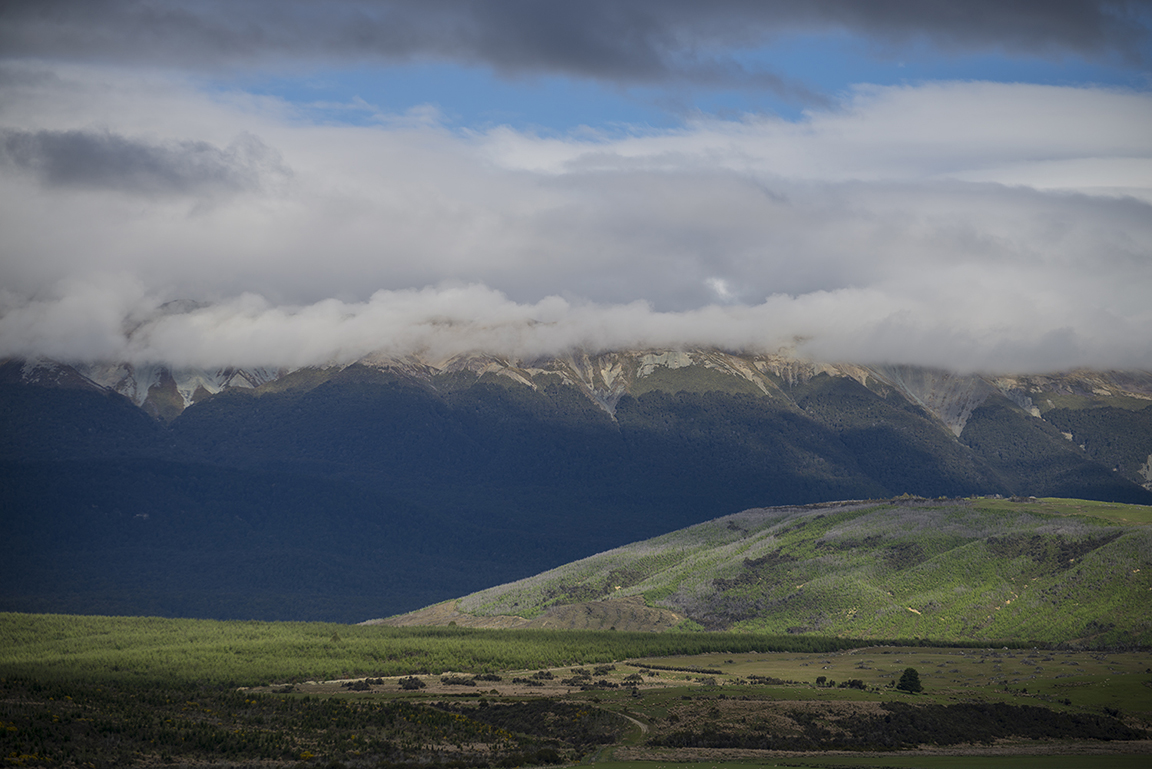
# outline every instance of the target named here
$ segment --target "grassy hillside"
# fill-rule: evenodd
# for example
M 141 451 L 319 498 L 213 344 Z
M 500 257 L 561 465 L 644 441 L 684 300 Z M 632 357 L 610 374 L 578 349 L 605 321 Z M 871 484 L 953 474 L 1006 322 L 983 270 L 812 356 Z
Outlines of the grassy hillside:
M 1104 646 L 1152 644 L 1152 525 L 1152 508 L 1067 500 L 931 500 L 899 498 L 885 502 L 851 502 L 746 511 L 584 559 L 534 577 L 465 596 L 457 610 L 476 615 L 538 616 L 560 605 L 626 596 L 641 596 L 651 605 L 669 608 L 688 617 L 687 626 L 764 633 L 816 633 L 866 638 L 909 637 L 973 641 L 997 639 Z

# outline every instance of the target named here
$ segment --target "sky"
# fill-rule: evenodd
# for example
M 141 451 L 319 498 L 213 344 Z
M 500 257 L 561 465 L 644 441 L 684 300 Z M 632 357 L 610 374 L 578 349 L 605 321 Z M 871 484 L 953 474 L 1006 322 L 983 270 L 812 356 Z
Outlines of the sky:
M 703 347 L 792 354 L 829 362 L 900 363 L 991 373 L 1045 373 L 1080 367 L 1152 369 L 1152 2 L 831 0 L 783 1 L 584 0 L 252 1 L 8 0 L 0 5 L 0 356 L 167 364 L 181 367 L 298 366 L 350 361 L 371 352 L 436 358 L 480 352 L 523 358 L 623 348 Z

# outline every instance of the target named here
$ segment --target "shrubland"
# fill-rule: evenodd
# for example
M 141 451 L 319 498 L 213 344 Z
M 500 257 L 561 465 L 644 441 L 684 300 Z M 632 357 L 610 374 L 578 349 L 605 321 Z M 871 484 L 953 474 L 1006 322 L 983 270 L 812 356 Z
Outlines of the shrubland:
M 1152 721 L 1152 659 L 1147 652 L 1090 652 L 1039 648 L 1025 645 L 942 647 L 918 640 L 878 645 L 841 638 L 720 633 L 642 633 L 357 626 L 0 614 L 0 764 L 12 766 L 118 766 L 162 763 L 178 766 L 420 766 L 449 769 L 569 763 L 620 754 L 650 760 L 712 757 L 725 750 L 898 750 L 925 743 L 944 746 L 1013 740 L 1059 753 L 1073 740 L 1091 743 L 1094 750 L 1137 749 Z M 898 683 L 914 668 L 923 693 L 901 692 Z

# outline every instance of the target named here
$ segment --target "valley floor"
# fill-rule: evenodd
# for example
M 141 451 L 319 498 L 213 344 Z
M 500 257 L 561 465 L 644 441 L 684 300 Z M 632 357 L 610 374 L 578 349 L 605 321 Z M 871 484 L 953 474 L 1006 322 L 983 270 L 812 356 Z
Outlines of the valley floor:
M 1001 760 L 1037 761 L 1036 769 L 1061 769 L 1064 758 L 1080 760 L 1076 768 L 1146 766 L 1152 759 L 1152 650 L 1120 651 L 903 645 L 855 645 L 845 639 L 792 637 L 775 639 L 733 634 L 366 627 L 0 614 L 0 767 L 238 766 L 463 769 L 596 763 L 602 769 L 707 769 L 765 765 L 868 766 L 999 769 Z M 911 667 L 924 690 L 904 692 Z
M 753 762 L 799 758 L 921 757 L 930 761 L 959 755 L 982 760 L 1000 756 L 1152 756 L 1152 741 L 1147 738 L 1152 722 L 1152 653 L 1110 653 L 1065 651 L 872 647 L 831 654 L 759 653 L 640 659 L 609 665 L 591 665 L 473 676 L 464 674 L 418 677 L 425 686 L 409 693 L 400 688 L 401 678 L 304 682 L 293 687 L 293 696 L 404 698 L 471 714 L 525 700 L 547 700 L 591 706 L 623 716 L 632 726 L 610 745 L 603 746 L 584 762 L 652 762 L 662 767 L 680 763 Z M 914 695 L 893 688 L 900 672 L 910 666 L 918 669 L 926 691 Z

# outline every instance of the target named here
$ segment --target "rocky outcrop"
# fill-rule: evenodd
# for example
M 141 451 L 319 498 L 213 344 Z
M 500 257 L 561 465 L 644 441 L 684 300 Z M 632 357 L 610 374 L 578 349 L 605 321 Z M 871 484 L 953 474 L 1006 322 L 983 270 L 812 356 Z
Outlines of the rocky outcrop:
M 1003 396 L 1033 417 L 1058 406 L 1110 405 L 1116 399 L 1126 400 L 1129 407 L 1152 403 L 1152 372 L 1082 371 L 1055 374 L 990 376 L 903 365 L 832 364 L 800 359 L 788 354 L 741 354 L 717 350 L 632 350 L 591 353 L 578 351 L 558 356 L 524 360 L 480 354 L 460 355 L 441 360 L 371 354 L 351 364 L 336 364 L 316 370 L 332 374 L 354 364 L 385 371 L 436 389 L 448 388 L 489 377 L 537 389 L 559 381 L 576 388 L 611 415 L 624 394 L 638 395 L 650 390 L 718 390 L 746 393 L 789 402 L 788 389 L 820 375 L 850 378 L 874 390 L 897 392 L 932 415 L 958 437 L 972 412 L 993 395 Z M 127 363 L 98 363 L 69 366 L 51 360 L 19 361 L 22 381 L 50 386 L 98 386 L 120 393 L 158 418 L 170 420 L 194 402 L 228 389 L 278 389 L 277 382 L 298 373 L 293 370 L 266 368 L 179 369 L 160 365 L 135 365 Z M 312 387 L 328 378 L 323 375 L 311 377 Z

